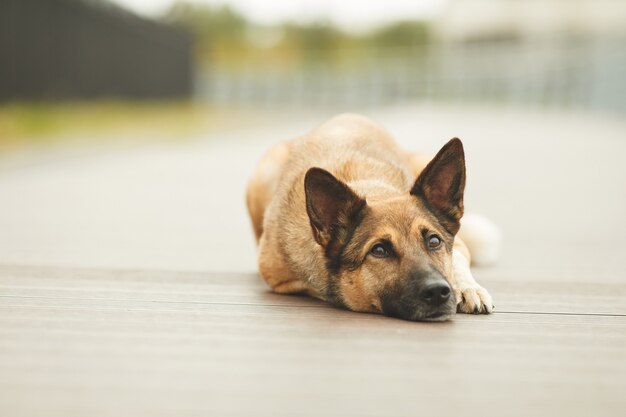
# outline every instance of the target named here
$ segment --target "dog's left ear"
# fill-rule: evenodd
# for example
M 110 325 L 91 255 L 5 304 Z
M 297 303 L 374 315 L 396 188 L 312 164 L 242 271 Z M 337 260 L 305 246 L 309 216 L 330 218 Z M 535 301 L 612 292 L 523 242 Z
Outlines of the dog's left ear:
M 424 169 L 417 179 L 412 189 L 411 194 L 425 201 L 444 227 L 454 236 L 460 228 L 460 220 L 464 212 L 463 195 L 466 177 L 464 152 L 462 142 L 457 138 L 453 138 L 445 145 Z

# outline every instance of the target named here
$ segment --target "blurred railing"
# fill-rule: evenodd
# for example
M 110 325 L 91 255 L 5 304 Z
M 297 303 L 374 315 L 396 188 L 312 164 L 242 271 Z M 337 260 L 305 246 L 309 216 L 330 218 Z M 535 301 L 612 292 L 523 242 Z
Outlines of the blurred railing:
M 626 112 L 626 39 L 604 39 L 561 42 L 490 43 L 454 45 L 435 45 L 416 48 L 398 48 L 381 51 L 345 50 L 340 53 L 338 62 L 325 59 L 310 59 L 307 65 L 289 66 L 270 57 L 250 59 L 235 69 L 215 65 L 197 75 L 196 92 L 200 98 L 217 103 L 266 105 L 271 106 L 289 105 L 293 106 L 334 105 L 359 107 L 383 105 L 417 100 L 458 102 L 469 101 L 485 101 L 503 104 L 523 104 Z

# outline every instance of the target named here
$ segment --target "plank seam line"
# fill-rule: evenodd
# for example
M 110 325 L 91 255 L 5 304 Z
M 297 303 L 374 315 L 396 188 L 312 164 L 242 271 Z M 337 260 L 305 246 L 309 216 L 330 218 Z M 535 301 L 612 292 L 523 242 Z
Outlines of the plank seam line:
M 296 305 L 274 304 L 250 303 L 222 302 L 192 301 L 154 300 L 126 299 L 96 298 L 59 297 L 37 296 L 24 296 L 0 295 L 0 298 L 6 298 L 65 300 L 100 301 L 129 302 L 175 304 L 215 305 L 228 306 L 244 306 L 298 308 L 310 308 L 327 309 L 329 306 L 325 304 L 319 305 Z M 614 313 L 599 313 L 557 312 L 535 311 L 514 311 L 510 310 L 506 311 L 495 310 L 494 314 L 523 314 L 544 315 L 567 316 L 589 316 L 612 317 L 626 317 L 626 314 Z M 52 306 L 51 307 L 57 308 L 60 306 Z M 41 308 L 47 306 L 37 306 Z M 16 308 L 22 307 L 18 305 Z
M 515 314 L 523 314 L 546 315 L 573 316 L 592 316 L 615 317 L 626 317 L 626 314 L 616 313 L 587 313 L 565 312 L 553 312 L 531 311 L 503 311 L 495 310 L 494 313 Z

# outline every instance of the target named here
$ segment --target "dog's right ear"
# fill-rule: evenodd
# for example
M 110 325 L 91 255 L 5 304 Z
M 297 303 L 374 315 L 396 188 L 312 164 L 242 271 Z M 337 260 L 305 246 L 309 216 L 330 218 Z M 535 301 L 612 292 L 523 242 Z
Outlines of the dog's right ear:
M 356 217 L 367 203 L 344 183 L 339 180 L 326 170 L 314 167 L 308 170 L 305 176 L 306 207 L 315 239 L 321 246 L 326 247 L 332 241 L 346 237 L 350 228 Z

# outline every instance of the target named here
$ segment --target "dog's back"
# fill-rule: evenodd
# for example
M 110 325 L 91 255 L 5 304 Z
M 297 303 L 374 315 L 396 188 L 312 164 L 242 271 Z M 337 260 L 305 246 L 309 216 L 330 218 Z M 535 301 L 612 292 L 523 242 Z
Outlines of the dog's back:
M 315 166 L 325 169 L 346 183 L 368 180 L 389 185 L 408 191 L 414 179 L 403 154 L 388 133 L 365 117 L 353 114 L 343 114 L 333 118 L 306 135 L 292 142 L 290 146 L 289 157 L 283 168 L 284 191 L 293 189 L 296 181 L 300 182 L 308 169 Z

